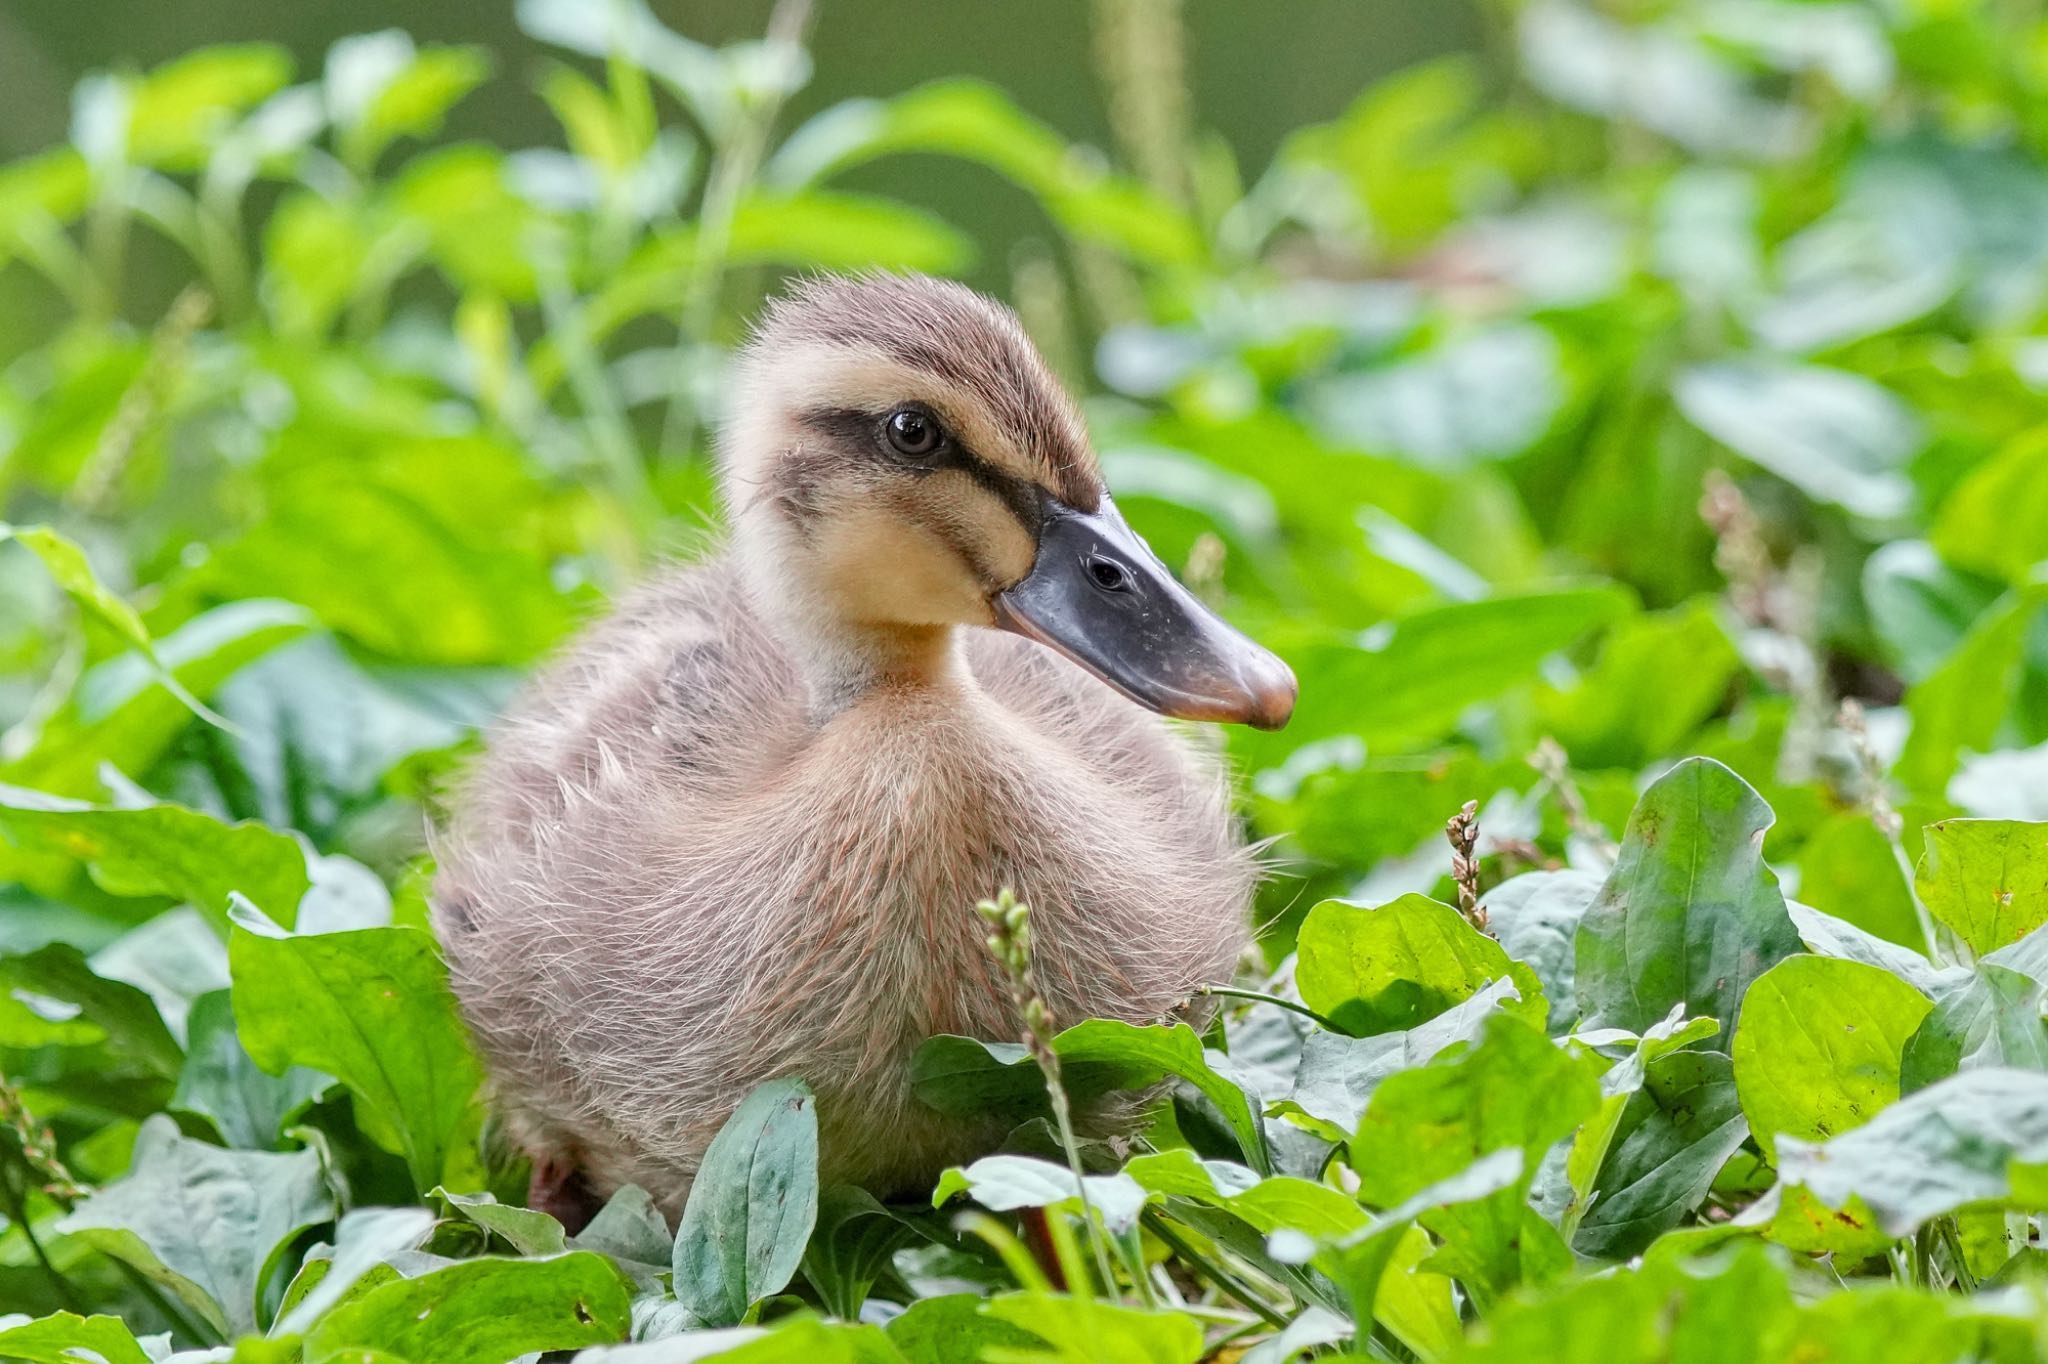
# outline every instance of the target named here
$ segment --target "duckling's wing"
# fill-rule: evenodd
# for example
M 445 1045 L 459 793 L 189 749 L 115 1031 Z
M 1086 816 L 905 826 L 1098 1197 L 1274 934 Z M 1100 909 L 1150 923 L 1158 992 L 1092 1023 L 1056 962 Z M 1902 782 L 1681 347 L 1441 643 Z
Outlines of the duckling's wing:
M 468 777 L 452 826 L 443 832 L 443 890 L 464 879 L 487 879 L 534 840 L 573 822 L 584 829 L 607 827 L 605 811 L 714 802 L 745 784 L 797 740 L 803 723 L 797 674 L 790 659 L 757 620 L 728 558 L 720 557 L 658 573 L 578 638 L 572 649 L 543 670 L 501 719 L 486 754 Z

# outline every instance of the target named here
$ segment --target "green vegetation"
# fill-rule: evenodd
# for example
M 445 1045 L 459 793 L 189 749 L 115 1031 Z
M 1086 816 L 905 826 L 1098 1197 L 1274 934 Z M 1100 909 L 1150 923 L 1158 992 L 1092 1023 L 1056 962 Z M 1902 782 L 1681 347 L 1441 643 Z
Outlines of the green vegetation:
M 1164 29 L 1104 49 L 1124 171 L 1062 140 L 994 87 L 943 81 L 783 126 L 811 60 L 792 33 L 713 51 L 661 28 L 637 5 L 524 0 L 521 21 L 562 57 L 537 77 L 563 145 L 518 153 L 436 141 L 444 112 L 493 72 L 486 53 L 376 33 L 337 46 L 319 73 L 251 44 L 81 86 L 72 143 L 0 170 L 0 263 L 56 324 L 0 342 L 0 1347 L 1 1359 L 494 1362 L 559 1350 L 589 1361 L 1287 1361 L 2034 1361 L 2048 1356 L 2048 460 L 2048 18 L 1992 0 L 1504 2 L 1490 59 L 1406 71 L 1299 135 L 1256 177 L 1186 126 Z M 923 1209 L 818 1185 L 815 1103 L 794 1080 L 755 1092 L 715 1145 L 679 1229 L 627 1189 L 580 1235 L 524 1207 L 424 920 L 423 819 L 523 671 L 651 559 L 702 537 L 719 367 L 765 287 L 792 269 L 970 269 L 975 246 L 933 211 L 845 189 L 853 167 L 911 154 L 973 162 L 1039 206 L 1042 244 L 1010 261 L 1012 301 L 1081 392 L 1121 504 L 1166 559 L 1297 667 L 1303 702 L 1285 732 L 1231 734 L 1255 833 L 1275 839 L 1262 973 L 1236 984 L 1209 1028 L 1092 1021 L 1006 1043 L 934 1038 L 916 1064 L 928 1104 L 1016 1114 L 1010 1149 L 948 1174 Z M 1045 1077 L 1078 1102 L 1119 1088 L 1163 1091 L 1136 1143 L 1074 1146 Z M 1028 911 L 986 911 L 1028 1010 Z M 183 281 L 155 297 L 135 258 L 170 248 Z M 1172 7 L 1102 0 L 1114 23 L 1158 26 Z M 1041 1255 L 1019 1238 L 1024 1209 L 1046 1209 Z

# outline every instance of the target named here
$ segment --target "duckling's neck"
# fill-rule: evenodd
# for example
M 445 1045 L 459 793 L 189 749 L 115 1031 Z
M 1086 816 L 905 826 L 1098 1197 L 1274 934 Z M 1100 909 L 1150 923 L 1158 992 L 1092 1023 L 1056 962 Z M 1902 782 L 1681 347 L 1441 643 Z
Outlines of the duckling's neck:
M 806 689 L 806 713 L 812 726 L 819 729 L 855 706 L 913 693 L 961 686 L 967 677 L 954 626 L 861 625 L 839 622 L 824 627 L 815 622 L 795 630 L 790 644 Z

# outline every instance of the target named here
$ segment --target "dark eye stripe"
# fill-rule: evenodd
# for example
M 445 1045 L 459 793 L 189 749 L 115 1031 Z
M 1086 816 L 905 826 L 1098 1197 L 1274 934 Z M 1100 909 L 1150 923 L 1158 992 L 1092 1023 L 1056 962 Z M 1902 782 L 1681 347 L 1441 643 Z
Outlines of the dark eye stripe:
M 1006 472 L 973 452 L 955 437 L 947 442 L 942 456 L 929 464 L 913 465 L 892 459 L 889 466 L 921 477 L 947 468 L 962 472 L 1000 501 L 1035 539 L 1041 524 L 1041 490 L 1034 481 Z M 847 408 L 815 408 L 801 413 L 801 423 L 855 457 L 889 459 L 877 436 L 889 413 Z

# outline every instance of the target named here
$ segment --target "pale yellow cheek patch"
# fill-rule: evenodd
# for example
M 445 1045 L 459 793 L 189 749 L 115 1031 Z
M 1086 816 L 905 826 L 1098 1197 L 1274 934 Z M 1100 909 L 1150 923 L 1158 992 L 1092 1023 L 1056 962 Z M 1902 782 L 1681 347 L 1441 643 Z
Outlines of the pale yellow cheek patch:
M 833 596 L 842 618 L 862 623 L 915 625 L 986 624 L 992 616 L 983 592 L 962 555 L 941 535 L 907 520 L 887 506 L 849 507 L 822 521 L 812 541 L 825 590 Z

